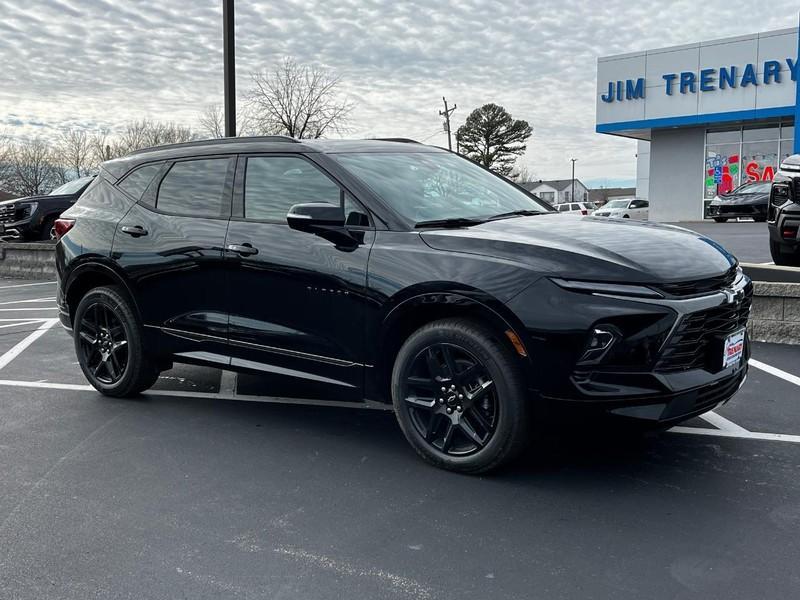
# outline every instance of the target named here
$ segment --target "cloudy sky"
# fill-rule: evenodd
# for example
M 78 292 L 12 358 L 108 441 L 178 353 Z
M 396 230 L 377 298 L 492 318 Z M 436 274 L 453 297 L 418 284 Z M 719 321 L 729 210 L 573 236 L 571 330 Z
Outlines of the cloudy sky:
M 775 3 L 768 11 L 749 0 L 666 1 L 612 0 L 237 0 L 237 66 L 239 88 L 247 88 L 249 72 L 271 66 L 284 55 L 323 66 L 342 74 L 346 93 L 356 104 L 349 136 L 404 136 L 446 146 L 439 115 L 442 95 L 458 105 L 453 122 L 461 124 L 470 110 L 488 101 L 504 105 L 515 117 L 527 119 L 535 130 L 523 162 L 539 178 L 569 177 L 569 157 L 578 157 L 577 175 L 586 182 L 611 184 L 635 178 L 635 142 L 594 134 L 596 60 L 599 56 L 794 26 L 798 20 L 795 2 Z M 0 0 L 0 130 L 21 135 L 51 135 L 63 127 L 114 128 L 128 120 L 146 117 L 196 125 L 204 104 L 222 102 L 221 0 Z

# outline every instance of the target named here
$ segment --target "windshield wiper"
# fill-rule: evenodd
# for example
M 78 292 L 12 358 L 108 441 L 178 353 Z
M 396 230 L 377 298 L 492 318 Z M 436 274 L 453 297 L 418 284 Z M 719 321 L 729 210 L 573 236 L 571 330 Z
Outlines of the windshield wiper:
M 519 216 L 533 216 L 537 215 L 546 214 L 546 211 L 539 211 L 524 209 L 522 210 L 517 210 L 498 214 L 493 216 L 488 219 L 489 221 Z
M 417 222 L 414 228 L 435 228 L 439 227 L 444 228 L 449 228 L 466 227 L 480 224 L 486 222 L 487 218 L 473 218 L 459 217 L 457 218 L 450 218 Z

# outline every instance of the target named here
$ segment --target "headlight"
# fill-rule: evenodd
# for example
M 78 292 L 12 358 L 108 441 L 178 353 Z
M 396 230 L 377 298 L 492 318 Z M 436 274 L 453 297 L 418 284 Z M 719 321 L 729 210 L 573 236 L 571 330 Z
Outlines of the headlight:
M 788 185 L 775 184 L 772 188 L 771 193 L 771 203 L 775 206 L 781 206 L 791 200 L 791 191 Z
M 18 210 L 22 213 L 21 216 L 23 218 L 27 218 L 31 216 L 38 206 L 38 202 L 26 202 L 18 204 Z
M 552 281 L 562 288 L 572 291 L 586 293 L 608 294 L 618 296 L 625 296 L 647 298 L 663 298 L 663 295 L 656 291 L 645 286 L 597 282 L 592 282 L 573 280 L 568 280 L 557 278 L 552 278 Z

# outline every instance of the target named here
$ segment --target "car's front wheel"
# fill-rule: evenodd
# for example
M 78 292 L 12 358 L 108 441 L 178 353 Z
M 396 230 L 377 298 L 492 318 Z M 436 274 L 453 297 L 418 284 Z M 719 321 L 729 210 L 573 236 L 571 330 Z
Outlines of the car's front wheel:
M 142 328 L 130 303 L 120 289 L 113 287 L 100 287 L 91 290 L 79 301 L 74 320 L 74 342 L 79 365 L 90 384 L 105 395 L 119 397 L 133 396 L 150 387 L 154 384 L 159 374 L 157 368 L 144 354 Z
M 727 218 L 715 217 L 713 220 L 718 223 L 723 223 L 727 222 L 728 219 Z
M 421 457 L 439 467 L 467 473 L 487 472 L 508 462 L 522 450 L 528 440 L 528 397 L 518 362 L 511 350 L 481 325 L 467 320 L 447 319 L 428 324 L 410 336 L 398 353 L 392 375 L 392 394 L 396 416 L 407 439 Z

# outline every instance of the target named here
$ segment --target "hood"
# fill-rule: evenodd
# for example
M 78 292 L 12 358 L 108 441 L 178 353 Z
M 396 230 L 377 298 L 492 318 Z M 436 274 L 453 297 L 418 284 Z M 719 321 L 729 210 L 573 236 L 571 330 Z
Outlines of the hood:
M 555 214 L 497 220 L 467 228 L 423 231 L 420 235 L 427 245 L 435 249 L 486 255 L 523 264 L 543 274 L 573 279 L 635 283 L 650 283 L 688 281 L 721 275 L 737 263 L 736 259 L 715 241 L 688 230 L 677 227 L 629 220 L 609 220 L 605 218 L 584 217 L 577 219 Z
M 758 193 L 756 194 L 728 194 L 715 197 L 710 204 L 714 205 L 738 205 L 761 204 L 769 202 L 769 193 Z

